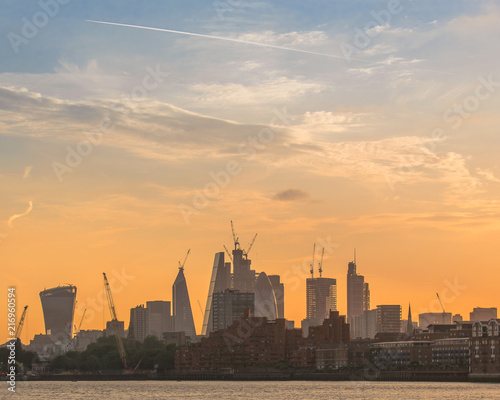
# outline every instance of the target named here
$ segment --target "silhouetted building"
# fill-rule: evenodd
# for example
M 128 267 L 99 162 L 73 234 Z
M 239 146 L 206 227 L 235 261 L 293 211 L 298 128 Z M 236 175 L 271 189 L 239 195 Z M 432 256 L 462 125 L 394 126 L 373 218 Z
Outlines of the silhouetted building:
M 470 314 L 470 320 L 471 322 L 480 321 L 488 321 L 491 319 L 496 319 L 497 317 L 497 308 L 492 308 L 494 307 L 488 308 L 477 307 L 473 309 L 473 310 Z
M 452 313 L 420 313 L 419 316 L 419 329 L 423 329 L 427 328 L 429 324 L 451 324 L 452 320 Z
M 186 337 L 184 332 L 163 332 L 163 337 L 165 345 L 168 345 L 172 344 L 176 346 L 176 347 L 180 347 L 186 345 Z
M 215 254 L 208 294 L 207 299 L 202 330 L 202 335 L 205 336 L 213 331 L 213 321 L 212 308 L 213 294 L 222 292 L 231 287 L 231 263 L 225 263 L 225 256 L 223 251 Z
M 98 338 L 103 336 L 103 331 L 99 330 L 80 330 L 76 336 L 76 340 L 75 349 L 77 351 L 85 351 L 89 344 L 96 342 Z
M 157 300 L 155 301 L 149 301 L 146 303 L 147 315 L 148 320 L 146 330 L 146 336 L 155 336 L 161 340 L 164 332 L 170 332 L 174 331 L 173 318 L 171 314 L 171 301 L 161 301 Z
M 132 340 L 136 340 L 140 342 L 144 342 L 145 337 L 146 338 L 149 326 L 148 310 L 142 305 L 140 305 L 130 309 L 130 319 L 127 337 Z
M 109 336 L 118 335 L 123 338 L 125 337 L 124 321 L 121 321 L 116 320 L 112 321 L 107 321 L 106 324 L 106 328 L 104 332 L 104 336 Z
M 307 318 L 309 322 L 309 326 L 316 326 L 321 324 L 327 316 L 327 300 L 330 295 L 330 290 L 331 286 L 335 286 L 334 292 L 336 292 L 336 279 L 320 277 L 318 278 L 307 278 L 306 282 Z
M 332 343 L 337 344 L 350 342 L 350 333 L 349 326 L 346 322 L 346 316 L 340 315 L 338 311 L 330 311 L 329 317 L 323 320 L 322 325 L 310 327 L 308 339 L 311 342 L 315 344 L 323 343 Z
M 377 333 L 396 332 L 401 332 L 401 316 L 402 310 L 400 305 L 377 305 Z
M 347 319 L 351 329 L 351 334 L 354 338 L 356 331 L 358 334 L 361 328 L 355 326 L 357 320 L 360 324 L 361 318 L 356 319 L 357 317 L 362 317 L 364 311 L 370 309 L 370 292 L 368 284 L 365 285 L 364 276 L 357 274 L 356 267 L 356 260 L 354 257 L 354 261 L 348 263 L 347 282 Z
M 408 315 L 405 332 L 409 335 L 413 335 L 414 331 L 414 327 L 412 319 L 411 308 L 411 304 L 409 304 Z
M 255 317 L 265 317 L 269 320 L 275 320 L 277 317 L 277 306 L 273 288 L 272 285 L 265 272 L 261 272 L 258 277 L 255 284 L 254 288 L 255 298 Z
M 356 338 L 367 339 L 374 339 L 377 333 L 377 308 L 372 310 L 366 310 L 363 312 L 361 324 L 361 332 L 357 334 Z
M 176 352 L 175 366 L 177 371 L 206 371 L 213 372 L 230 369 L 234 371 L 249 370 L 272 367 L 281 362 L 286 362 L 295 367 L 304 368 L 315 368 L 314 349 L 308 346 L 299 329 L 290 330 L 286 329 L 286 323 L 284 319 L 269 321 L 263 317 L 249 317 L 248 313 L 244 319 L 239 319 L 226 329 L 212 332 L 209 337 L 203 337 L 200 342 L 181 349 Z
M 285 318 L 284 315 L 284 284 L 280 282 L 280 276 L 278 275 L 268 275 L 268 277 L 270 281 L 273 288 L 276 300 L 278 315 L 277 313 L 277 318 Z
M 186 280 L 184 274 L 184 268 L 181 267 L 172 287 L 172 291 L 174 324 L 174 331 L 179 332 L 185 332 L 191 339 L 195 339 L 196 333 L 192 311 Z
M 247 258 L 247 254 L 241 249 L 238 242 L 235 243 L 235 248 L 232 252 L 233 258 L 233 273 L 232 277 L 233 281 L 233 285 L 232 288 L 238 290 L 242 292 L 253 292 L 256 279 L 256 272 L 250 268 L 251 266 L 251 260 Z
M 216 331 L 224 329 L 233 324 L 236 319 L 241 319 L 245 316 L 245 312 L 250 311 L 250 315 L 254 315 L 255 293 L 241 292 L 236 290 L 227 289 L 223 292 L 213 294 L 212 315 L 213 319 L 212 323 L 213 331 Z
M 457 322 L 461 322 L 463 321 L 463 317 L 459 314 L 454 314 L 456 315 L 453 315 L 452 321 L 453 323 Z
M 46 334 L 56 336 L 58 340 L 71 340 L 72 336 L 75 303 L 77 288 L 72 285 L 60 286 L 42 291 L 39 293 L 42 305 Z
M 334 285 L 330 285 L 329 290 L 329 295 L 326 300 L 326 315 L 328 316 L 330 311 L 337 311 L 337 286 L 336 284 Z

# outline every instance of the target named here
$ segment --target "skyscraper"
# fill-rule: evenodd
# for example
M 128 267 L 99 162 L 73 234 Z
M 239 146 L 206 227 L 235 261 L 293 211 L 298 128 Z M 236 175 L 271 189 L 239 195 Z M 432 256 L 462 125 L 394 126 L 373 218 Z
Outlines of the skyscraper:
M 184 268 L 180 267 L 176 278 L 172 287 L 172 291 L 174 322 L 174 332 L 185 332 L 186 335 L 194 339 L 196 335 L 196 333 L 189 296 L 186 280 L 184 274 Z
M 226 289 L 224 292 L 213 293 L 212 316 L 213 322 L 212 320 L 213 331 L 217 331 L 229 327 L 237 318 L 243 318 L 246 314 L 247 310 L 250 310 L 250 315 L 254 315 L 254 306 L 255 298 L 254 293 L 242 292 L 236 290 Z
M 261 272 L 258 277 L 256 281 L 254 289 L 255 297 L 255 317 L 265 317 L 269 320 L 275 320 L 277 317 L 277 306 L 274 291 L 272 285 L 265 272 Z
M 247 258 L 247 254 L 243 250 L 239 248 L 238 242 L 236 242 L 235 248 L 232 252 L 233 258 L 233 288 L 240 291 L 245 292 L 253 292 L 256 279 L 256 275 L 255 271 L 250 268 L 251 264 L 251 260 Z
M 347 282 L 347 318 L 350 325 L 352 337 L 356 337 L 355 333 L 356 329 L 356 317 L 360 317 L 363 315 L 363 311 L 370 310 L 370 292 L 368 284 L 364 282 L 364 276 L 357 274 L 356 258 L 354 255 L 354 261 L 348 263 Z
M 171 314 L 171 301 L 161 301 L 157 300 L 155 301 L 148 301 L 146 304 L 148 323 L 147 321 L 146 336 L 150 335 L 155 336 L 159 339 L 163 339 L 163 332 L 173 332 L 173 318 Z
M 222 292 L 231 287 L 231 263 L 225 263 L 225 255 L 223 251 L 215 254 L 210 284 L 207 299 L 202 330 L 202 335 L 206 336 L 213 331 L 213 321 L 212 310 L 213 294 L 216 293 Z
M 326 300 L 326 316 L 330 315 L 330 311 L 337 311 L 337 285 L 335 284 L 336 285 L 331 285 L 329 289 L 329 295 Z
M 45 328 L 46 334 L 56 336 L 60 340 L 70 340 L 72 336 L 73 320 L 74 316 L 75 302 L 77 290 L 76 286 L 70 285 L 66 285 L 41 291 L 39 295 L 41 300 L 44 318 Z
M 148 327 L 148 311 L 143 305 L 139 305 L 130 309 L 130 319 L 128 331 L 128 338 L 132 340 L 143 342 L 147 335 Z
M 280 282 L 280 276 L 278 275 L 268 275 L 268 277 L 272 285 L 275 295 L 278 313 L 278 318 L 284 318 L 284 284 Z
M 336 292 L 336 279 L 330 278 L 312 278 L 307 278 L 306 283 L 307 321 L 309 320 L 309 326 L 314 326 L 322 324 L 322 323 L 327 316 L 327 300 L 330 295 L 330 290 L 331 286 L 335 287 L 334 291 Z

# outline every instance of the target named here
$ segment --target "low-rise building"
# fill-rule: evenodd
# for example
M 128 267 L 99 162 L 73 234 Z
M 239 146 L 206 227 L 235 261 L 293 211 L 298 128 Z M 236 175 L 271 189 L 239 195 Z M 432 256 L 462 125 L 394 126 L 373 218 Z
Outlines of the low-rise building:
M 492 319 L 487 322 L 474 322 L 472 328 L 472 337 L 470 340 L 470 355 L 471 359 L 470 366 L 470 370 L 471 376 L 491 377 L 500 378 L 500 319 Z
M 374 343 L 372 353 L 372 362 L 380 369 L 390 369 L 395 367 L 413 365 L 430 365 L 432 360 L 432 352 L 431 348 L 432 342 L 428 341 L 401 341 L 399 342 L 390 342 Z
M 447 339 L 443 339 L 435 340 L 432 345 L 432 365 L 441 366 L 468 367 L 470 361 L 469 338 L 449 338 Z

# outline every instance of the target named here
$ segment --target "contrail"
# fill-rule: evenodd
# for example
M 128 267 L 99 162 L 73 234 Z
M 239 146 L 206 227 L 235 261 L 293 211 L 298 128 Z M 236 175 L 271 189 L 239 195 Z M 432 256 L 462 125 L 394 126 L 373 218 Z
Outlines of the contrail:
M 23 217 L 27 215 L 31 212 L 33 208 L 33 204 L 32 201 L 29 201 L 29 205 L 27 210 L 23 213 L 22 214 L 18 214 L 12 215 L 9 219 L 7 223 L 10 228 L 12 228 L 12 223 L 17 219 Z
M 85 20 L 88 22 L 111 25 L 135 28 L 149 30 L 165 32 L 184 35 L 220 40 L 251 45 L 271 48 L 283 50 L 324 57 L 334 58 L 346 60 L 343 56 L 321 53 L 280 46 L 262 43 L 229 38 L 210 35 L 187 32 L 174 30 L 142 26 L 109 22 L 101 21 L 89 20 Z M 370 61 L 354 58 L 350 58 L 350 59 L 369 63 Z

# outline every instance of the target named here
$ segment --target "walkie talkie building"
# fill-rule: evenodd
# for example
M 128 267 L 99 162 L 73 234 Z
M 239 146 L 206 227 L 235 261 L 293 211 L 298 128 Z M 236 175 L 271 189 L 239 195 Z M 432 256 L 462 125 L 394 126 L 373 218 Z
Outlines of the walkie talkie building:
M 76 286 L 70 285 L 60 286 L 42 291 L 40 294 L 44 318 L 45 328 L 46 334 L 56 336 L 59 338 L 66 338 L 71 339 L 72 335 L 73 321 L 77 290 Z

